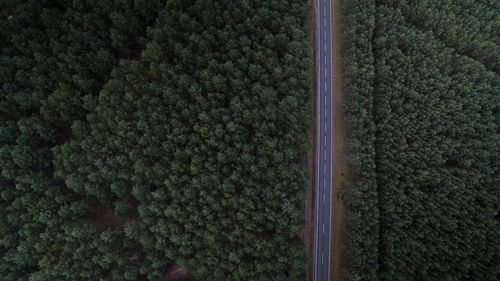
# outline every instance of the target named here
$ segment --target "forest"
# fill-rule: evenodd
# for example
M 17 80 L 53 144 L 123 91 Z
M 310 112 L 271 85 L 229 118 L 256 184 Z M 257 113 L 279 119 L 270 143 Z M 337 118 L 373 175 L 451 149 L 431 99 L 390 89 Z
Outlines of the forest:
M 0 2 L 0 228 L 0 280 L 10 281 L 75 280 L 159 280 L 171 264 L 179 264 L 198 280 L 287 281 L 304 280 L 305 251 L 300 235 L 303 223 L 304 190 L 310 178 L 299 162 L 310 147 L 306 132 L 311 125 L 310 99 L 311 53 L 306 28 L 309 6 L 304 0 L 277 1 L 123 0 L 110 1 L 7 0 Z
M 493 0 L 459 1 L 447 0 L 365 0 L 355 1 L 343 0 L 343 58 L 346 98 L 345 110 L 349 129 L 349 162 L 355 176 L 347 194 L 347 259 L 345 274 L 347 280 L 500 280 L 500 238 L 500 128 L 500 2 Z

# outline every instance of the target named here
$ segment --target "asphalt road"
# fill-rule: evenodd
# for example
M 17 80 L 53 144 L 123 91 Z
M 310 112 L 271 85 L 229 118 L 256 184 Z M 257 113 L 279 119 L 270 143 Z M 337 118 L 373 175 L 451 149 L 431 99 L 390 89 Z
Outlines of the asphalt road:
M 317 69 L 316 71 L 317 79 L 317 170 L 316 181 L 317 185 L 316 194 L 316 217 L 314 271 L 315 281 L 330 281 L 331 253 L 332 201 L 333 187 L 332 183 L 333 147 L 332 126 L 333 112 L 332 97 L 333 81 L 332 30 L 332 0 L 316 0 L 317 10 Z

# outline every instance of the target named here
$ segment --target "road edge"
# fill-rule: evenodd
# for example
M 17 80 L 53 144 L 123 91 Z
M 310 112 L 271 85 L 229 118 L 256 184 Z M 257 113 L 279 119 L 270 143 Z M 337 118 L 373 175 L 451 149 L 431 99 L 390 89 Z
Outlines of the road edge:
M 310 105 L 311 109 L 311 117 L 312 121 L 310 129 L 308 131 L 308 138 L 311 144 L 307 156 L 307 164 L 308 172 L 310 177 L 309 186 L 306 186 L 306 195 L 305 199 L 306 209 L 306 220 L 304 228 L 304 242 L 306 247 L 307 261 L 305 267 L 307 281 L 314 281 L 314 256 L 316 220 L 316 204 L 315 200 L 316 194 L 316 176 L 317 168 L 316 164 L 317 160 L 316 150 L 317 146 L 316 142 L 317 122 L 317 113 L 316 104 L 317 100 L 316 95 L 316 88 L 317 84 L 316 77 L 316 32 L 316 25 L 317 21 L 316 14 L 316 0 L 308 0 L 308 38 L 310 43 L 312 64 L 311 71 L 311 90 L 310 88 L 311 101 Z
M 333 239 L 331 244 L 332 250 L 332 271 L 331 280 L 336 281 L 344 281 L 344 249 L 345 219 L 343 194 L 348 185 L 348 178 L 349 172 L 345 157 L 346 128 L 344 112 L 343 113 L 344 97 L 342 78 L 342 55 L 341 51 L 342 47 L 342 8 L 341 0 L 332 0 L 332 38 L 333 42 L 332 46 L 333 68 L 333 94 L 332 98 L 333 104 L 333 118 L 334 122 L 332 122 L 333 138 L 333 181 L 332 186 L 334 191 L 332 201 L 332 227 L 332 235 Z

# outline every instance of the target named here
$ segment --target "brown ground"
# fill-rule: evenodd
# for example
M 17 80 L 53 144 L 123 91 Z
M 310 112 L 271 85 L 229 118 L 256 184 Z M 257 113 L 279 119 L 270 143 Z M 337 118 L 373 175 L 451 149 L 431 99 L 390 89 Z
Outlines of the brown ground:
M 186 269 L 176 264 L 172 264 L 167 271 L 163 276 L 160 281 L 189 281 L 193 280 Z
M 97 204 L 94 208 L 94 212 L 91 216 L 92 219 L 100 225 L 104 227 L 113 229 L 120 228 L 125 224 L 137 218 L 138 216 L 137 212 L 133 212 L 133 213 L 129 215 L 124 217 L 120 217 L 115 214 L 113 209 L 103 205 Z
M 316 146 L 315 140 L 316 130 L 315 122 L 316 116 L 316 79 L 311 79 L 311 103 L 313 120 L 311 129 L 308 132 L 308 136 L 311 146 L 304 163 L 307 167 L 310 177 L 310 185 L 306 187 L 305 218 L 305 223 L 303 231 L 303 238 L 305 245 L 308 259 L 305 268 L 307 281 L 313 281 L 313 265 L 315 216 L 315 182 L 316 160 L 315 156 Z M 313 70 L 313 77 L 315 77 L 314 73 L 316 69 L 315 64 L 315 35 L 315 28 L 316 24 L 315 17 L 315 0 L 309 0 L 310 10 L 308 28 L 308 33 L 312 51 L 311 58 L 313 61 L 312 72 Z
M 333 125 L 334 135 L 334 161 L 333 165 L 334 181 L 333 185 L 335 191 L 333 201 L 333 224 L 332 231 L 333 243 L 332 256 L 333 254 L 332 267 L 333 281 L 344 281 L 343 273 L 344 231 L 344 210 L 343 193 L 347 185 L 348 177 L 348 172 L 347 165 L 345 161 L 345 141 L 346 137 L 344 117 L 342 110 L 343 103 L 342 80 L 341 55 L 341 9 L 340 4 L 341 0 L 333 0 L 333 36 L 334 78 L 334 94 L 333 98 L 334 104 L 334 121 Z

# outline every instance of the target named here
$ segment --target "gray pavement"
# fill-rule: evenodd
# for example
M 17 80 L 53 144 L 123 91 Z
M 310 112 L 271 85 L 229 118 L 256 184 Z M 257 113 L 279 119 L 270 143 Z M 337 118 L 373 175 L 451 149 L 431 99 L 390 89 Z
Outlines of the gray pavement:
M 315 281 L 329 281 L 331 269 L 331 238 L 332 204 L 332 199 L 333 189 L 332 182 L 333 149 L 332 126 L 333 117 L 332 94 L 333 65 L 332 46 L 332 5 L 331 0 L 316 0 L 317 24 L 317 91 L 317 168 L 316 182 L 317 184 L 316 195 L 316 221 L 314 263 L 314 271 Z

